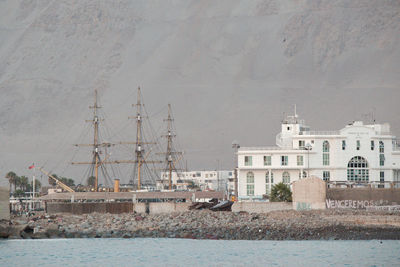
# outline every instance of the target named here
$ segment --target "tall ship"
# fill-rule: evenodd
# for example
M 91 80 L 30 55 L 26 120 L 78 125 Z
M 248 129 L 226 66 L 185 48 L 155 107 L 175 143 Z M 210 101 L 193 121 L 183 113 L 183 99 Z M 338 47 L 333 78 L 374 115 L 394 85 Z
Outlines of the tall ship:
M 109 192 L 122 190 L 129 191 L 154 191 L 156 188 L 156 182 L 160 180 L 160 170 L 169 173 L 169 178 L 164 188 L 172 191 L 172 173 L 179 171 L 180 162 L 183 161 L 183 153 L 176 151 L 173 140 L 176 136 L 173 130 L 173 118 L 170 104 L 168 104 L 168 114 L 164 121 L 167 125 L 166 130 L 161 137 L 165 141 L 165 149 L 157 137 L 149 120 L 149 116 L 146 111 L 140 87 L 137 88 L 137 99 L 136 103 L 132 105 L 135 109 L 135 114 L 129 118 L 135 120 L 135 139 L 132 141 L 105 141 L 102 129 L 103 124 L 105 120 L 100 111 L 102 107 L 99 103 L 98 95 L 98 91 L 94 89 L 94 100 L 93 105 L 89 107 L 93 112 L 92 118 L 85 121 L 91 124 L 92 132 L 92 142 L 75 144 L 75 148 L 90 148 L 90 161 L 71 161 L 72 165 L 82 165 L 87 167 L 78 186 L 70 186 L 54 175 L 42 168 L 38 168 L 49 178 L 49 183 L 57 186 L 68 192 L 83 191 L 97 192 L 104 191 Z M 113 159 L 114 152 L 122 149 L 128 152 L 128 158 L 118 159 Z M 125 165 L 125 172 L 119 169 L 120 165 Z M 122 178 L 125 183 L 121 183 Z M 105 132 L 109 132 L 108 128 Z

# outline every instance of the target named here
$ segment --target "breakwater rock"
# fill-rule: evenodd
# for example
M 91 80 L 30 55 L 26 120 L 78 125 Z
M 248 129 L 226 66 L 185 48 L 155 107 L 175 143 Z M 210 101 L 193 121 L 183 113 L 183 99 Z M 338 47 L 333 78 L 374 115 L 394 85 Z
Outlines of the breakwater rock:
M 237 240 L 283 240 L 352 239 L 362 240 L 367 239 L 393 239 L 400 240 L 400 213 L 358 211 L 354 210 L 298 211 L 291 210 L 285 211 L 277 211 L 261 214 L 251 214 L 243 212 L 214 212 L 206 210 L 177 213 L 152 215 L 128 213 L 122 214 L 106 214 L 96 213 L 81 215 L 62 214 L 52 215 L 43 215 L 27 218 L 26 224 L 12 222 L 12 227 L 18 228 L 20 232 L 9 236 L 8 238 L 132 238 L 140 237 L 167 238 L 216 239 Z

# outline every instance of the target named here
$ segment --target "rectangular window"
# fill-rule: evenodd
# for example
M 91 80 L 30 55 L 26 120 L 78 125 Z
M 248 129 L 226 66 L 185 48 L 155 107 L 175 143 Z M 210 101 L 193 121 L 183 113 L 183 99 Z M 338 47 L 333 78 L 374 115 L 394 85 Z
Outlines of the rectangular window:
M 374 150 L 374 140 L 371 140 L 371 150 Z
M 299 149 L 304 149 L 305 147 L 305 140 L 301 140 L 297 141 L 299 142 Z
M 274 182 L 274 176 L 272 172 L 271 173 L 270 175 L 271 179 L 271 184 L 275 183 Z
M 383 141 L 379 141 L 379 153 L 384 153 L 384 145 Z
M 323 164 L 324 166 L 328 166 L 330 164 L 329 159 L 329 153 L 323 153 Z
M 329 183 L 330 179 L 330 172 L 328 171 L 323 171 L 323 179 L 324 181 L 328 181 Z
M 281 156 L 281 166 L 287 166 L 288 164 L 288 156 Z
M 250 196 L 254 196 L 254 184 L 250 185 L 252 184 L 248 184 L 247 187 L 247 195 Z
M 345 150 L 346 148 L 346 141 L 344 140 L 342 140 L 342 150 Z
M 245 166 L 252 166 L 252 156 L 245 156 Z
M 270 166 L 271 164 L 271 156 L 264 156 L 264 166 Z
M 360 150 L 360 140 L 357 140 L 356 143 L 356 149 L 359 150 Z
M 297 166 L 303 166 L 303 156 L 301 155 L 297 155 Z
M 384 154 L 380 154 L 379 157 L 380 166 L 384 166 L 385 158 Z

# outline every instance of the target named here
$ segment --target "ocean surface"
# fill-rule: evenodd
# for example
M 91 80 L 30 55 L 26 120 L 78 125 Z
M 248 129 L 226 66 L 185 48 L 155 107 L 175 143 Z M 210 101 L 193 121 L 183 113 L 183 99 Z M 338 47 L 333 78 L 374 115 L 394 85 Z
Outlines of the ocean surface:
M 165 239 L 136 238 L 138 239 L 55 239 L 33 240 L 0 240 L 0 266 L 117 266 L 313 266 L 400 266 L 400 241 L 381 241 L 377 240 L 367 241 L 236 241 L 214 240 Z

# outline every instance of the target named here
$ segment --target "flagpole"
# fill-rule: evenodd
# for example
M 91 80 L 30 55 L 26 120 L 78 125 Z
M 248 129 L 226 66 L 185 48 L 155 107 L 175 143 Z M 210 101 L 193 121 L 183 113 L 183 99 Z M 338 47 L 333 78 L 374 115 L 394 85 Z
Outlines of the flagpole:
M 34 166 L 33 177 L 33 191 L 32 189 L 33 193 L 32 204 L 34 210 L 34 202 L 33 202 L 35 198 L 35 168 Z

